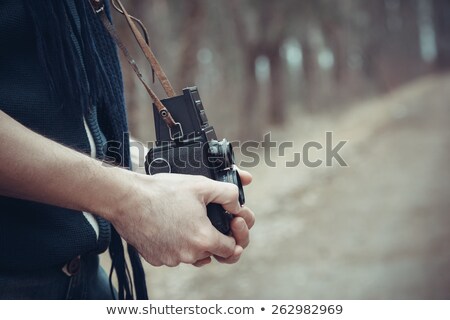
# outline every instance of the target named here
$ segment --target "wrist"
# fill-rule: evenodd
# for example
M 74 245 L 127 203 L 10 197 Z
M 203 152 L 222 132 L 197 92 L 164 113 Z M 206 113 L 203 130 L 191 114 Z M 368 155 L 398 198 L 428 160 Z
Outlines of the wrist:
M 94 191 L 95 197 L 88 197 L 89 204 L 88 202 L 89 211 L 95 213 L 111 222 L 115 221 L 126 211 L 125 207 L 132 197 L 135 189 L 135 184 L 136 174 L 128 170 L 116 167 L 108 167 L 101 164 L 100 174 L 101 178 L 96 181 Z

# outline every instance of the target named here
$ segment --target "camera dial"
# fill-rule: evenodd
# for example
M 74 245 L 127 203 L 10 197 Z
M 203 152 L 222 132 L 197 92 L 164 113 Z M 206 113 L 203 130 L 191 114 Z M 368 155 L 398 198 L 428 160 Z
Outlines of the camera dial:
M 156 158 L 152 160 L 148 167 L 149 173 L 152 175 L 160 173 L 171 173 L 171 167 L 169 163 L 166 159 L 162 158 Z

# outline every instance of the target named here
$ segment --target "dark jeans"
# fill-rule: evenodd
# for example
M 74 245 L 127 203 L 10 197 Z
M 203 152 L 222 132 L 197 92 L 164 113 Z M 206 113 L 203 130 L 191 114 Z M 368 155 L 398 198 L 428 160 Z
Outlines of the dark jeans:
M 25 299 L 29 300 L 34 299 L 46 300 L 63 299 L 76 299 L 109 300 L 114 298 L 111 292 L 108 278 L 105 272 L 99 265 L 99 259 L 97 255 L 81 256 L 79 271 L 75 275 L 69 276 L 63 272 L 60 268 L 45 270 L 21 272 L 0 272 L 0 299 Z

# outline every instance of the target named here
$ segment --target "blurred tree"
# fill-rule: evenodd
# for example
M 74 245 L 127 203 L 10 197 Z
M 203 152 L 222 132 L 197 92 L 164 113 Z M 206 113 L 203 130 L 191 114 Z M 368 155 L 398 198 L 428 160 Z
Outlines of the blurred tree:
M 389 91 L 426 71 L 425 64 L 421 56 L 419 36 L 418 13 L 418 2 L 415 0 L 386 0 L 384 1 L 368 1 L 363 3 L 362 8 L 367 14 L 368 21 L 362 29 L 358 36 L 361 42 L 363 50 L 363 70 L 368 79 L 372 80 L 378 90 L 382 92 Z M 357 30 L 353 25 L 351 30 Z
M 184 15 L 181 30 L 181 37 L 180 42 L 181 42 L 178 72 L 176 81 L 178 90 L 180 90 L 185 87 L 192 84 L 195 80 L 198 64 L 197 55 L 202 37 L 203 24 L 205 13 L 205 0 L 191 0 L 183 2 L 181 11 Z
M 356 24 L 359 26 L 358 31 L 357 38 L 360 39 L 362 66 L 362 70 L 367 79 L 371 79 L 376 87 L 382 91 L 385 86 L 384 82 L 379 75 L 380 62 L 379 59 L 383 50 L 383 44 L 387 31 L 386 23 L 387 17 L 385 1 L 365 1 L 360 10 L 365 13 L 366 22 L 362 24 Z M 353 26 L 351 29 L 355 30 Z
M 291 1 L 280 2 L 272 1 L 247 1 L 245 5 L 234 0 L 228 2 L 228 3 L 235 26 L 237 41 L 244 58 L 244 68 L 245 72 L 244 81 L 244 93 L 243 104 L 248 114 L 255 115 L 255 102 L 258 95 L 258 83 L 256 78 L 255 65 L 256 59 L 260 56 L 266 56 L 269 62 L 270 68 L 269 104 L 268 108 L 269 112 L 268 119 L 271 124 L 282 125 L 285 120 L 285 99 L 283 69 L 283 62 L 280 53 L 281 46 L 286 37 L 287 23 L 285 16 L 290 7 Z M 243 120 L 241 136 L 246 137 L 259 136 L 262 125 L 266 117 L 257 116 L 253 116 L 250 123 L 247 118 Z
M 333 77 L 336 84 L 342 84 L 347 67 L 348 50 L 349 44 L 347 40 L 348 32 L 346 29 L 346 21 L 350 21 L 352 17 L 346 14 L 345 8 L 346 8 L 349 1 L 342 1 L 338 2 L 326 0 L 315 1 L 314 8 L 316 14 L 316 18 L 320 23 L 320 27 L 325 41 L 325 45 L 333 52 Z M 351 6 L 354 11 L 354 6 L 355 5 Z M 349 13 L 354 15 L 354 12 Z
M 238 3 L 236 0 L 231 0 L 226 3 L 230 6 L 229 7 L 234 24 L 237 41 L 237 46 L 243 54 L 244 74 L 242 107 L 244 116 L 240 116 L 240 136 L 243 138 L 254 138 L 258 137 L 260 133 L 259 131 L 261 118 L 255 116 L 255 101 L 259 91 L 255 70 L 255 60 L 262 51 L 261 38 L 250 34 L 242 13 L 243 8 Z M 259 25 L 261 21 L 259 18 Z
M 318 29 L 318 18 L 319 14 L 317 8 L 317 2 L 313 0 L 306 0 L 299 2 L 291 3 L 291 8 L 287 12 L 286 18 L 290 23 L 288 32 L 290 36 L 298 40 L 301 48 L 301 60 L 302 64 L 301 71 L 301 76 L 302 80 L 300 90 L 302 98 L 301 99 L 307 110 L 312 111 L 315 109 L 314 99 L 319 90 L 317 88 L 319 68 L 317 58 L 319 49 L 315 40 L 314 31 Z
M 289 22 L 286 15 L 288 11 L 290 2 L 288 1 L 282 2 L 278 1 L 268 1 L 263 9 L 262 21 L 267 30 L 262 30 L 263 34 L 263 53 L 268 57 L 270 68 L 269 110 L 268 118 L 270 123 L 276 125 L 281 125 L 285 122 L 286 112 L 285 94 L 286 93 L 283 74 L 284 72 L 284 65 L 280 51 L 284 41 L 286 38 L 287 26 Z
M 446 70 L 450 69 L 450 1 L 446 0 L 433 0 L 434 10 L 435 33 L 436 35 L 437 53 L 436 66 L 438 70 Z
M 410 80 L 415 78 L 426 71 L 424 62 L 421 55 L 420 46 L 418 8 L 418 0 L 401 0 L 399 3 L 398 17 L 400 25 L 397 32 L 393 32 L 392 47 L 392 51 L 386 51 L 386 53 L 392 55 L 391 63 L 386 65 L 391 69 L 390 76 L 391 78 L 390 89 L 394 88 Z

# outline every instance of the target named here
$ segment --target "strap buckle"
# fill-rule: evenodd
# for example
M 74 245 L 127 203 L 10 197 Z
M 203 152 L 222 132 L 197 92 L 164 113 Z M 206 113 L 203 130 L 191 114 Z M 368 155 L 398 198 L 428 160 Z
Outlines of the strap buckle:
M 175 122 L 175 125 L 171 127 L 168 127 L 169 131 L 169 135 L 171 139 L 171 140 L 175 141 L 176 140 L 181 140 L 184 135 L 182 127 L 180 123 L 179 122 Z M 175 132 L 171 131 L 176 127 L 178 129 L 174 130 Z

